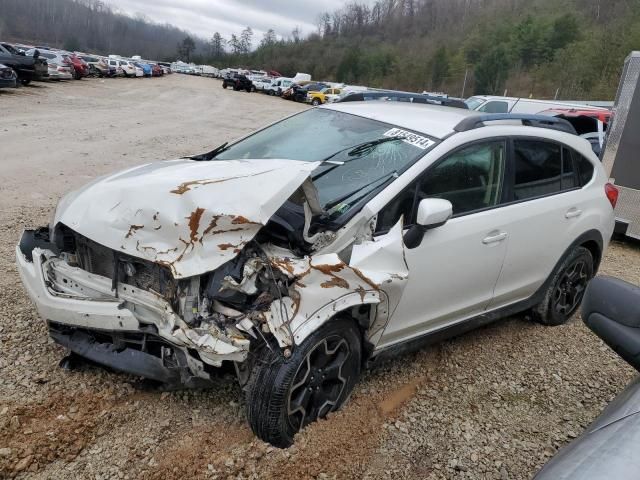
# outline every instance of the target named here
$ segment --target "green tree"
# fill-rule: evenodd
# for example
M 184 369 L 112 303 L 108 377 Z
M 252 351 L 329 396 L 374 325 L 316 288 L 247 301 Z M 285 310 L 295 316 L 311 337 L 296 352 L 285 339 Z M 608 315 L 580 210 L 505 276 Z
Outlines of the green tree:
M 431 85 L 432 89 L 437 90 L 441 88 L 445 80 L 448 78 L 450 70 L 450 65 L 449 56 L 446 47 L 441 46 L 436 52 L 431 62 L 431 73 L 432 71 Z
M 474 74 L 475 78 L 475 94 L 485 94 L 492 95 L 501 93 L 509 73 L 509 60 L 506 47 L 502 44 L 498 44 L 493 47 L 481 58 L 479 63 L 476 65 Z
M 191 56 L 195 49 L 195 42 L 191 36 L 186 36 L 178 46 L 178 55 L 183 58 L 185 58 L 187 63 L 190 62 Z
M 253 34 L 252 28 L 248 26 L 241 32 L 239 44 L 241 54 L 247 54 L 251 51 Z
M 275 33 L 273 29 L 268 29 L 268 31 L 264 33 L 263 37 L 260 43 L 260 46 L 263 47 L 274 45 L 276 42 L 276 37 Z
M 579 38 L 579 24 L 577 19 L 572 13 L 566 13 L 555 20 L 552 24 L 548 42 L 549 47 L 553 50 L 562 49 Z
M 224 53 L 224 47 L 225 41 L 219 32 L 215 32 L 210 41 L 211 58 L 218 59 L 222 57 Z

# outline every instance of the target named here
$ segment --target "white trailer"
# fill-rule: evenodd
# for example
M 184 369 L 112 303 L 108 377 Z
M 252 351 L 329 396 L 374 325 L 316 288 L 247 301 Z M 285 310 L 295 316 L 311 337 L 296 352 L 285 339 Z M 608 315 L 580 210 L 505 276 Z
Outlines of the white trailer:
M 626 58 L 623 72 L 616 97 L 612 118 L 610 122 L 602 157 L 603 164 L 615 184 L 619 188 L 620 194 L 616 208 L 616 232 L 640 240 L 640 90 L 639 86 L 640 74 L 640 51 L 635 51 Z

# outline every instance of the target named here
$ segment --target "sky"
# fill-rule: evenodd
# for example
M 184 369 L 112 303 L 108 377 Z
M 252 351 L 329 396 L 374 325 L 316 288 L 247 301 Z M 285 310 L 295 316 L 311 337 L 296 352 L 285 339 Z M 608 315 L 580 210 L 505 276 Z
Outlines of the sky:
M 226 39 L 233 33 L 239 34 L 246 26 L 251 26 L 254 32 L 254 47 L 257 45 L 264 32 L 271 28 L 281 37 L 291 36 L 291 31 L 298 26 L 304 36 L 317 30 L 316 23 L 318 15 L 326 11 L 331 12 L 344 6 L 344 0 L 103 0 L 110 6 L 130 15 L 142 14 L 151 21 L 162 23 L 169 23 L 209 40 L 216 30 Z

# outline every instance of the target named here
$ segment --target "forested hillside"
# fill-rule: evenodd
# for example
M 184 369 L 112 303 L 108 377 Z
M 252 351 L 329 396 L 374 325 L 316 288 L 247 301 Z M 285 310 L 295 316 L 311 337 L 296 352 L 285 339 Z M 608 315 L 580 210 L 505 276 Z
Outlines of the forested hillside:
M 523 96 L 571 98 L 610 99 L 614 96 L 624 58 L 632 49 L 640 49 L 640 0 L 380 0 L 371 7 L 353 2 L 340 11 L 328 13 L 320 18 L 318 32 L 306 40 L 272 43 L 257 49 L 246 61 L 290 73 L 297 71 L 311 73 L 314 78 L 325 78 L 354 83 L 411 90 L 443 91 L 453 95 L 461 95 L 466 74 L 467 80 L 465 94 L 479 93 L 510 94 Z
M 15 41 L 67 49 L 87 51 L 105 54 L 140 55 L 146 58 L 162 60 L 175 60 L 177 46 L 188 33 L 171 25 L 163 25 L 155 24 L 141 17 L 134 18 L 115 12 L 99 0 L 0 0 L 0 39 L 7 41 Z M 203 42 L 195 39 L 196 46 L 202 48 Z
M 261 38 L 255 38 L 250 26 L 226 39 L 215 31 L 207 42 L 170 25 L 158 25 L 141 18 L 133 18 L 114 12 L 98 0 L 0 0 L 0 39 L 47 44 L 69 49 L 128 55 L 139 54 L 148 58 L 170 60 L 178 58 L 225 67 L 230 66 L 259 67 L 277 70 L 287 75 L 303 72 L 310 73 L 314 78 L 396 89 L 440 91 L 455 95 L 479 93 L 491 93 L 571 99 L 610 99 L 614 96 L 624 58 L 632 49 L 640 49 L 640 0 L 379 0 L 372 4 L 353 2 L 338 11 L 325 13 L 317 19 L 318 30 L 304 38 L 297 29 L 287 38 L 278 38 L 271 29 Z

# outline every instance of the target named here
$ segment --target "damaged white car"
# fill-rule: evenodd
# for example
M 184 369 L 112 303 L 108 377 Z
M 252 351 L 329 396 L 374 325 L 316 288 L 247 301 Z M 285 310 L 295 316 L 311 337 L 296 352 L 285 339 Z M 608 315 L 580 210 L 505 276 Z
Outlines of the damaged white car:
M 101 178 L 61 199 L 50 226 L 25 232 L 15 252 L 21 278 L 55 341 L 92 362 L 175 386 L 207 387 L 218 368 L 232 364 L 246 392 L 248 419 L 255 434 L 276 446 L 287 447 L 299 429 L 345 404 L 366 362 L 439 338 L 450 336 L 514 313 L 531 309 L 542 324 L 561 324 L 577 309 L 587 282 L 595 272 L 614 228 L 615 193 L 588 142 L 569 132 L 571 127 L 559 119 L 488 116 L 447 107 L 379 102 L 354 102 L 306 110 L 233 143 L 194 157 L 148 164 Z

